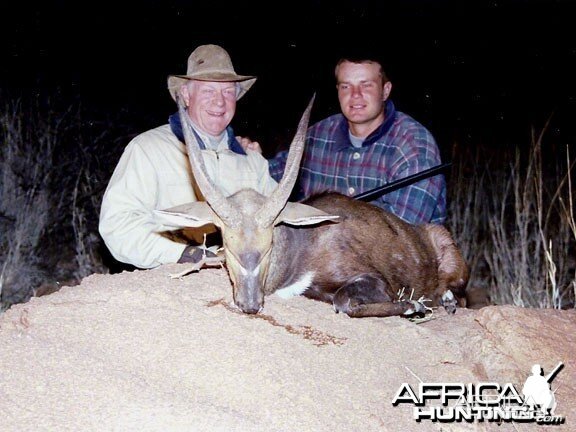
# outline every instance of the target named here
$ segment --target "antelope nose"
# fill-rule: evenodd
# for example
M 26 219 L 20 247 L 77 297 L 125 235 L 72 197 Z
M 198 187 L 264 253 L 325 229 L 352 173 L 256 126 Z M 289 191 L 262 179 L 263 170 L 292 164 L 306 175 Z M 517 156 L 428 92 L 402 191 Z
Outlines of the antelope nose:
M 264 302 L 264 296 L 261 284 L 257 277 L 242 277 L 237 280 L 237 284 L 235 288 L 234 300 L 236 305 L 245 313 L 250 314 L 255 314 L 259 312 L 263 306 Z
M 242 311 L 243 312 L 247 314 L 257 314 L 262 308 L 262 306 L 257 304 L 251 303 L 249 303 L 237 302 L 237 305 Z
M 255 308 L 251 307 L 251 308 L 244 309 L 244 313 L 251 314 L 257 314 L 259 312 L 260 308 Z

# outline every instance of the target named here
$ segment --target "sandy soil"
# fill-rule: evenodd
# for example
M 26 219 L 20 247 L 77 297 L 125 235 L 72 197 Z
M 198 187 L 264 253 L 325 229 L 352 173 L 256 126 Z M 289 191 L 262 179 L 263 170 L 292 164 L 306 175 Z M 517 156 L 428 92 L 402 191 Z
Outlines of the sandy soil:
M 439 311 L 435 319 L 419 325 L 399 317 L 355 319 L 334 313 L 329 305 L 299 297 L 285 300 L 270 295 L 262 315 L 246 316 L 231 309 L 231 285 L 224 269 L 205 270 L 174 281 L 167 276 L 184 268 L 178 264 L 152 270 L 112 275 L 92 275 L 77 286 L 15 306 L 0 316 L 0 432 L 13 431 L 406 431 L 410 430 L 439 431 L 481 430 L 516 431 L 576 431 L 576 311 L 530 310 L 511 307 L 487 307 L 480 310 L 459 310 L 453 317 Z M 558 404 L 556 413 L 567 417 L 564 425 L 543 428 L 531 423 L 417 423 L 412 419 L 412 405 L 390 403 L 403 382 L 416 388 L 419 382 L 512 383 L 521 388 L 533 364 L 540 363 L 547 373 L 561 360 L 566 365 L 553 382 Z

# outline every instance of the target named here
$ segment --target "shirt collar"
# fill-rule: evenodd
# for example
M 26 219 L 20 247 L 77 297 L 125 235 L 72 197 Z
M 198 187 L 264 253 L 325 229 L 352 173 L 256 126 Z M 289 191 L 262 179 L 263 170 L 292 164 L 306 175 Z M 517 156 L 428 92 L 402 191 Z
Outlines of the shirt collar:
M 384 122 L 369 135 L 363 142 L 362 147 L 365 147 L 370 145 L 377 141 L 391 129 L 396 117 L 396 112 L 394 104 L 391 100 L 384 101 L 385 107 L 384 106 L 385 117 Z M 339 151 L 349 147 L 353 147 L 349 137 L 349 126 L 346 118 L 342 115 L 342 120 L 340 126 L 336 132 L 335 140 L 336 144 L 334 150 Z
M 181 121 L 178 113 L 175 113 L 169 116 L 169 124 L 172 131 L 180 142 L 184 143 L 185 141 Z M 231 151 L 238 154 L 242 155 L 246 155 L 246 153 L 240 144 L 236 139 L 232 127 L 228 126 L 226 130 L 228 138 L 228 146 Z M 206 145 L 202 139 L 196 131 L 192 127 L 192 131 L 199 143 L 201 149 L 206 149 Z

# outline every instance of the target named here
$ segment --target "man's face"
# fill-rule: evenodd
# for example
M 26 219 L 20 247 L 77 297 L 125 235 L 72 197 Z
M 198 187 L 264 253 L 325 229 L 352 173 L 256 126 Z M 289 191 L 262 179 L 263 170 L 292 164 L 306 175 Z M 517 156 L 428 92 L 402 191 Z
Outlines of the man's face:
M 380 65 L 376 63 L 354 63 L 345 61 L 337 68 L 337 88 L 341 111 L 350 123 L 352 131 L 355 135 L 354 127 L 364 129 L 369 133 L 384 121 L 383 101 L 388 98 L 391 88 L 391 82 L 384 83 L 380 71 Z M 360 137 L 364 133 L 359 133 Z
M 215 82 L 191 80 L 182 87 L 181 94 L 187 105 L 187 110 L 190 117 L 194 123 L 204 132 L 213 136 L 218 136 L 224 131 L 231 121 L 235 113 L 237 97 L 237 90 L 236 83 L 232 82 Z

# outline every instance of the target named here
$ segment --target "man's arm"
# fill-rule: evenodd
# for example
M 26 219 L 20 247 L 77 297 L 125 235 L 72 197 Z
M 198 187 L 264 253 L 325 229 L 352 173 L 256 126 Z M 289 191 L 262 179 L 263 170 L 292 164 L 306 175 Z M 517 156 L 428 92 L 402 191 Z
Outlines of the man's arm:
M 444 175 L 439 174 L 431 178 L 424 180 L 389 193 L 371 202 L 372 203 L 393 213 L 402 219 L 410 223 L 415 224 L 432 222 L 435 223 L 443 223 L 445 220 L 445 191 L 445 180 Z M 402 178 L 428 168 L 417 169 L 409 167 L 399 173 L 398 178 Z
M 392 212 L 407 222 L 415 224 L 432 222 L 437 223 L 444 223 L 446 216 L 446 184 L 444 175 L 440 174 L 384 195 L 372 203 Z M 404 178 L 441 164 L 440 153 L 435 141 L 430 133 L 426 129 L 422 128 L 415 133 L 406 135 L 404 142 L 400 143 L 397 148 L 396 156 L 391 159 L 391 166 L 386 167 L 389 174 L 388 182 Z
M 132 142 L 126 149 L 119 162 L 112 176 L 104 196 L 101 208 L 99 228 L 100 233 L 110 251 L 117 260 L 128 263 L 140 268 L 152 268 L 164 263 L 176 263 L 187 245 L 175 242 L 163 236 L 158 232 L 161 228 L 155 220 L 153 215 L 153 211 L 158 200 L 157 171 L 145 153 L 136 143 Z
M 269 171 L 271 176 L 279 183 L 284 173 L 285 168 L 288 154 L 288 150 L 285 150 L 278 153 L 272 158 L 268 160 L 269 164 Z

